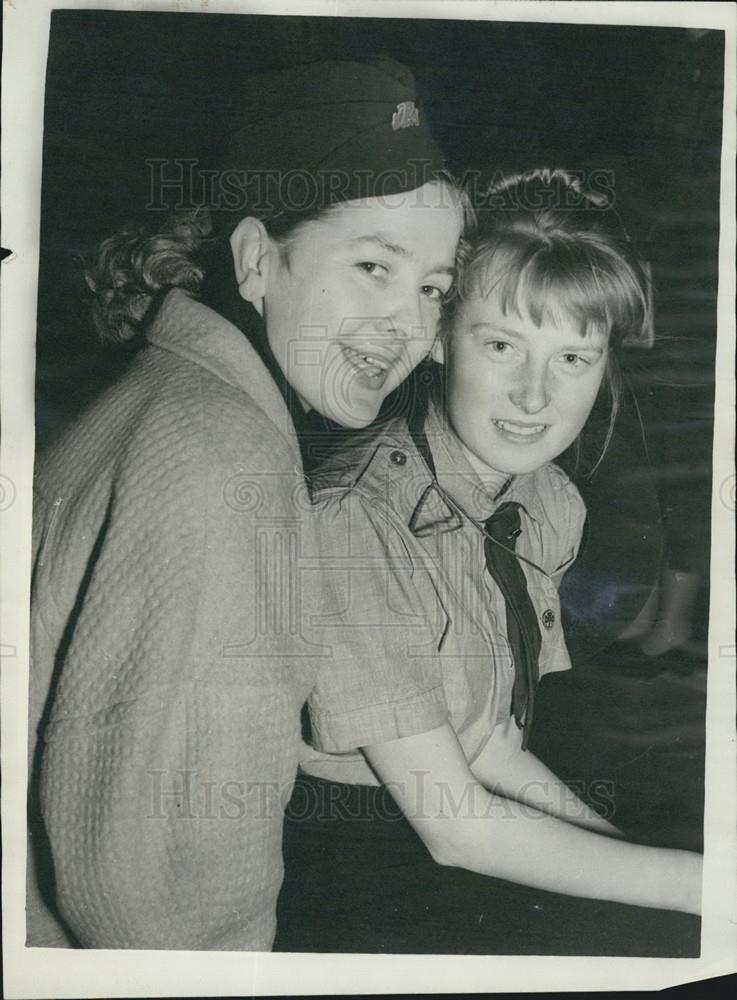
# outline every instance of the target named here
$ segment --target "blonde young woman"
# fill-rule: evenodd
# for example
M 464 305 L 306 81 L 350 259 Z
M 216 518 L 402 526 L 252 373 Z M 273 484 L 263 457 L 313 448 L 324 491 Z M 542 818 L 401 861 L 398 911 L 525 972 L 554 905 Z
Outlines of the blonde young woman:
M 528 747 L 542 676 L 570 668 L 556 589 L 580 546 L 586 510 L 576 488 L 553 461 L 579 440 L 598 395 L 609 395 L 611 433 L 619 395 L 617 352 L 624 337 L 642 331 L 648 303 L 645 277 L 616 213 L 564 172 L 545 170 L 510 179 L 493 190 L 462 268 L 456 297 L 450 302 L 435 352 L 443 378 L 422 419 L 394 420 L 376 437 L 357 442 L 320 473 L 314 483 L 332 603 L 325 616 L 331 651 L 310 697 L 311 741 L 305 746 L 286 828 L 286 877 L 279 908 L 277 947 L 283 950 L 491 953 L 654 954 L 680 954 L 697 952 L 702 858 L 693 852 L 628 843 L 609 817 L 575 795 Z

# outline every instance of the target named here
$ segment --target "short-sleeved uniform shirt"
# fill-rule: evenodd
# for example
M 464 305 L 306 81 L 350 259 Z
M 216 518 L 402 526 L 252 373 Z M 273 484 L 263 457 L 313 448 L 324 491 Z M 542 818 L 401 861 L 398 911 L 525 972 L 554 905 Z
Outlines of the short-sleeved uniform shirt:
M 300 763 L 306 773 L 331 780 L 375 785 L 377 781 L 358 748 L 429 731 L 449 720 L 470 763 L 478 756 L 497 724 L 509 718 L 515 669 L 507 637 L 505 600 L 486 569 L 483 531 L 471 521 L 483 522 L 505 500 L 520 503 L 521 532 L 516 544 L 541 633 L 540 675 L 571 668 L 561 624 L 557 585 L 578 552 L 586 511 L 576 487 L 554 463 L 490 489 L 473 470 L 457 438 L 439 413 L 431 408 L 424 427 L 437 472 L 438 490 L 403 421 L 391 422 L 379 436 L 345 450 L 316 476 L 313 495 L 318 511 L 321 554 L 329 605 L 324 620 L 327 645 L 316 687 L 309 700 L 311 734 Z M 464 516 L 445 499 L 449 494 L 468 516 Z

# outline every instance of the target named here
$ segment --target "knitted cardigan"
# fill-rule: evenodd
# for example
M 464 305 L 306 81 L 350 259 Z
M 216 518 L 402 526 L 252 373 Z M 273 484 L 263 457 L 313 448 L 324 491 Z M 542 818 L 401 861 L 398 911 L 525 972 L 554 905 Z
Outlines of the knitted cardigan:
M 32 859 L 51 854 L 56 898 L 34 875 L 44 867 L 29 863 L 28 944 L 49 946 L 66 944 L 63 923 L 83 948 L 269 949 L 275 932 L 275 905 L 282 878 L 281 842 L 282 810 L 296 773 L 300 709 L 316 677 L 319 648 L 308 603 L 317 592 L 313 529 L 291 417 L 275 384 L 244 335 L 216 313 L 176 289 L 166 299 L 142 349 L 125 375 L 73 427 L 36 469 L 30 710 L 31 812 Z

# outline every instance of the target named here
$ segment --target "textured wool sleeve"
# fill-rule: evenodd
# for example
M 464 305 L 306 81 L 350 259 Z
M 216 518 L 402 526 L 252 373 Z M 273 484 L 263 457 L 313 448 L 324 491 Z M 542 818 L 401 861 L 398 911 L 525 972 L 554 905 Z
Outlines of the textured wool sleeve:
M 39 802 L 53 863 L 57 910 L 82 947 L 268 950 L 274 936 L 276 900 L 282 877 L 281 845 L 282 807 L 296 772 L 300 708 L 313 681 L 317 659 L 309 612 L 302 599 L 315 566 L 307 504 L 301 501 L 299 460 L 280 428 L 242 393 L 189 364 L 168 362 L 164 378 L 148 354 L 136 372 L 135 392 L 129 382 L 68 440 L 46 471 L 63 498 L 53 532 L 45 538 L 35 584 L 35 633 L 38 639 L 32 682 L 49 709 L 42 724 Z M 91 469 L 89 482 L 64 485 L 64 468 Z M 54 661 L 62 667 L 50 698 L 42 692 Z M 40 641 L 44 621 L 48 641 Z

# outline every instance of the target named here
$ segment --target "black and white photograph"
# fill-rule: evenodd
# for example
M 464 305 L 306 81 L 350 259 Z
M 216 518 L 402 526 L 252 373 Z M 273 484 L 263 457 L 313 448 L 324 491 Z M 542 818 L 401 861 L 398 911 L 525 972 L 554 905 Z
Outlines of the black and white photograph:
M 275 6 L 196 2 L 15 4 L 7 6 L 3 88 L 3 466 L 0 489 L 3 542 L 3 911 L 7 996 L 146 996 L 485 991 L 661 987 L 736 971 L 734 688 L 734 6 L 714 4 L 340 3 Z

